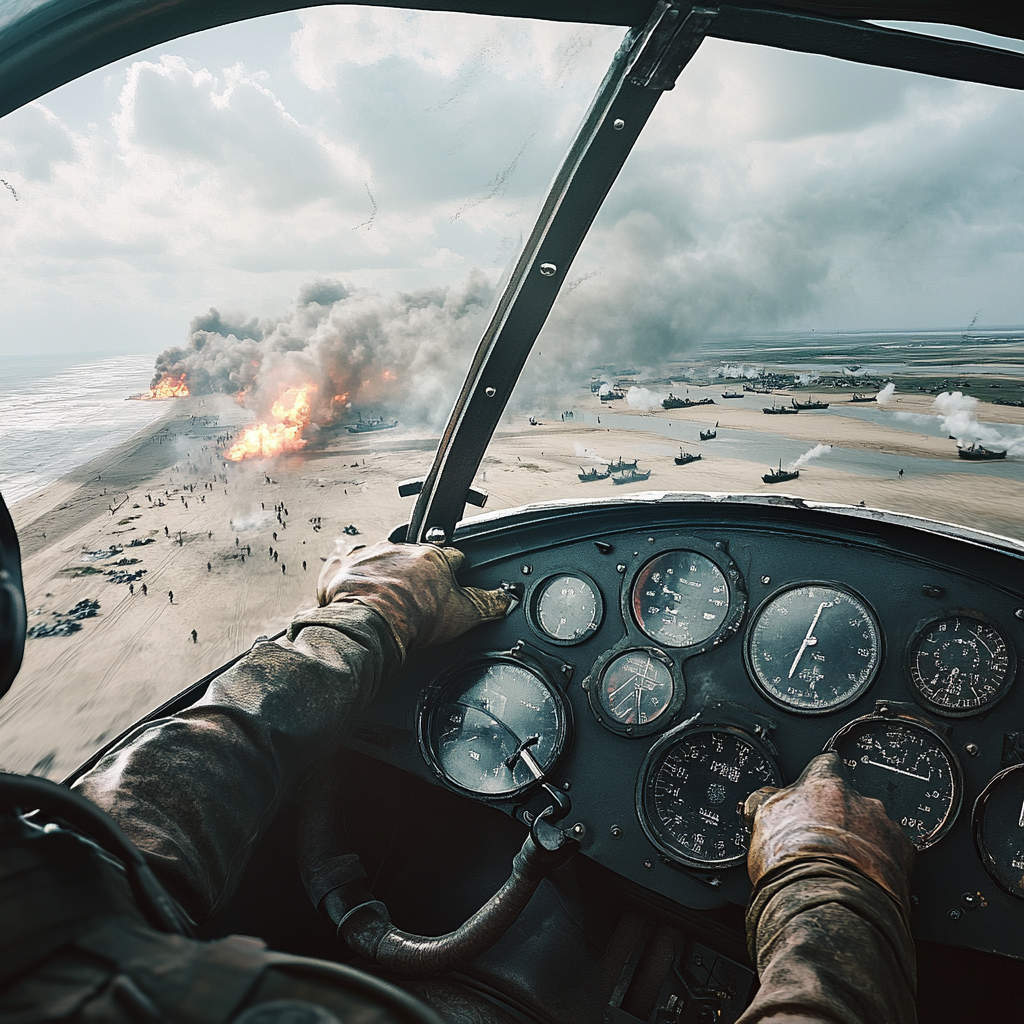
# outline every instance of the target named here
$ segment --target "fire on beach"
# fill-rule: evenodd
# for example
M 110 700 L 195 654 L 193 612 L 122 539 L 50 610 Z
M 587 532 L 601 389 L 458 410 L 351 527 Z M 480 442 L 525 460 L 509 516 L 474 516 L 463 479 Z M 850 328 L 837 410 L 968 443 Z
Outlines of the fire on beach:
M 311 404 L 310 395 L 316 393 L 317 389 L 312 383 L 300 387 L 288 388 L 270 409 L 275 423 L 262 422 L 244 429 L 225 454 L 228 459 L 235 462 L 254 457 L 271 457 L 282 453 L 298 451 L 308 443 L 301 435 L 309 424 L 311 416 Z
M 165 374 L 151 385 L 148 392 L 130 396 L 134 400 L 147 400 L 189 397 L 190 392 L 186 382 L 186 374 L 182 373 L 179 378 L 169 374 Z

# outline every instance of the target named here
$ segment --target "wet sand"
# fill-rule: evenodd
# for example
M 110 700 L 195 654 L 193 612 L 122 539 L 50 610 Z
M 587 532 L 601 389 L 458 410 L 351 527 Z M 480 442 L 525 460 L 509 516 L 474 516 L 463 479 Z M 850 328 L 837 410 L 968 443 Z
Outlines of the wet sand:
M 397 496 L 397 481 L 426 473 L 437 438 L 404 428 L 374 434 L 337 436 L 320 450 L 224 467 L 217 438 L 233 432 L 243 414 L 232 402 L 207 399 L 171 400 L 166 416 L 108 454 L 17 504 L 12 510 L 22 541 L 30 628 L 84 599 L 99 600 L 100 610 L 77 634 L 29 639 L 21 674 L 0 705 L 0 766 L 60 779 L 105 741 L 159 703 L 248 648 L 255 637 L 282 630 L 296 610 L 313 605 L 315 581 L 323 559 L 337 548 L 382 539 L 407 518 L 413 501 Z M 980 474 L 966 485 L 963 473 L 943 472 L 939 460 L 956 460 L 950 442 L 837 415 L 768 417 L 760 412 L 764 396 L 749 395 L 744 402 L 654 413 L 652 419 L 670 419 L 689 449 L 703 451 L 703 460 L 681 468 L 673 464 L 674 444 L 661 433 L 615 429 L 554 417 L 533 428 L 521 417 L 503 424 L 486 455 L 476 483 L 491 494 L 486 511 L 557 498 L 598 498 L 639 491 L 784 492 L 812 500 L 858 504 L 929 516 L 1024 540 L 1024 483 Z M 735 427 L 815 443 L 860 447 L 935 460 L 935 472 L 904 478 L 843 472 L 821 460 L 808 464 L 798 480 L 774 487 L 761 482 L 764 464 L 716 455 L 713 441 L 696 444 L 697 430 L 717 421 L 721 434 Z M 613 460 L 619 454 L 653 470 L 648 482 L 616 487 L 610 480 L 580 484 L 579 468 L 597 464 L 583 449 Z M 586 390 L 565 399 L 565 409 L 612 412 Z M 1024 424 L 1024 410 L 986 405 L 981 419 Z M 134 583 L 135 593 L 105 574 L 108 569 L 145 573 Z M 931 399 L 906 396 L 900 408 L 929 412 Z M 342 532 L 349 523 L 360 531 L 357 537 Z

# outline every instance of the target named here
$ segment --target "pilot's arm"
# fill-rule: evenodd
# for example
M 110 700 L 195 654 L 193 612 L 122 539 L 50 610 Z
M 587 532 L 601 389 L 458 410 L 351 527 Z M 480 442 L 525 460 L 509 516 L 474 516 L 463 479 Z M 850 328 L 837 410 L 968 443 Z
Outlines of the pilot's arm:
M 210 918 L 228 901 L 240 878 L 250 855 L 284 799 L 340 746 L 385 679 L 401 666 L 409 650 L 451 640 L 473 626 L 505 615 L 510 599 L 506 593 L 460 587 L 454 576 L 464 557 L 456 549 L 382 543 L 325 563 L 318 584 L 318 607 L 297 616 L 285 640 L 261 644 L 213 682 L 200 702 L 176 715 L 141 726 L 102 758 L 75 788 L 112 815 L 144 854 L 159 878 L 196 921 Z
M 747 915 L 748 941 L 762 987 L 737 1024 L 912 1024 L 917 1021 L 915 952 L 909 929 L 910 900 L 909 881 L 915 851 L 901 829 L 887 817 L 880 801 L 859 796 L 844 780 L 840 758 L 832 752 L 815 758 L 792 788 L 760 790 L 749 798 L 744 809 L 754 828 L 747 866 L 754 888 Z

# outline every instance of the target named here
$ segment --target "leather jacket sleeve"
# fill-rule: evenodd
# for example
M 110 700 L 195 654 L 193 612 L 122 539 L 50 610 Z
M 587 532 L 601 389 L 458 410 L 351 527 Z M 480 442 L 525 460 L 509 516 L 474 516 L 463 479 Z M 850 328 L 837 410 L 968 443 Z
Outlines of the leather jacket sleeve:
M 257 843 L 285 798 L 342 743 L 386 676 L 398 668 L 402 659 L 392 629 L 379 613 L 359 603 L 339 602 L 304 613 L 293 623 L 287 640 L 262 643 L 211 684 L 205 696 L 196 704 L 174 716 L 144 724 L 113 748 L 75 787 L 114 818 L 145 855 L 158 878 L 196 921 L 211 917 L 229 900 Z
M 748 939 L 761 982 L 760 990 L 737 1024 L 916 1024 L 916 983 L 915 952 L 904 909 L 880 886 L 849 866 L 825 859 L 796 862 L 763 879 L 756 888 L 747 913 Z

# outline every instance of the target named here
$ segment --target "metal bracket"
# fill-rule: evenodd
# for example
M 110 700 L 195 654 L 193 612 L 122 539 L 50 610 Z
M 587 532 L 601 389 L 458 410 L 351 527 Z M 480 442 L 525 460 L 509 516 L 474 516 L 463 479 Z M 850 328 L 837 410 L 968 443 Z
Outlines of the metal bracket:
M 657 27 L 630 69 L 629 84 L 659 91 L 667 91 L 674 88 L 676 80 L 707 34 L 710 26 L 719 13 L 719 8 L 693 7 L 684 15 L 678 6 L 661 0 L 658 6 L 664 12 Z
M 400 497 L 408 497 L 417 495 L 421 492 L 424 485 L 424 478 L 413 478 L 398 482 L 398 492 Z M 489 492 L 471 486 L 466 493 L 465 502 L 476 507 L 484 507 L 489 497 Z

